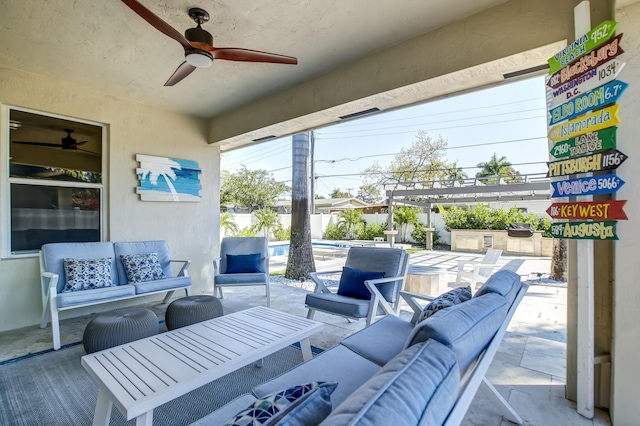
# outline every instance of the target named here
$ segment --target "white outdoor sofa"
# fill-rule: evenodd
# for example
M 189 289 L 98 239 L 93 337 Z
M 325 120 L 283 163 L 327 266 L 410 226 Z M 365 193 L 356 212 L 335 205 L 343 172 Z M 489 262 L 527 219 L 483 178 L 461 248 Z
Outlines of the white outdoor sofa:
M 167 303 L 175 290 L 184 289 L 188 297 L 191 293 L 191 279 L 188 275 L 189 260 L 170 260 L 167 242 L 162 240 L 155 241 L 127 242 L 98 242 L 52 243 L 43 245 L 40 254 L 40 264 L 43 312 L 40 327 L 44 328 L 51 322 L 54 350 L 60 349 L 59 312 L 61 311 L 166 292 L 163 303 Z M 107 272 L 110 276 L 108 286 L 70 291 L 63 291 L 67 283 L 64 259 L 93 260 L 109 258 Z M 121 256 L 157 254 L 157 258 L 165 278 L 133 283 L 129 281 Z M 172 262 L 183 263 L 177 275 L 173 273 Z

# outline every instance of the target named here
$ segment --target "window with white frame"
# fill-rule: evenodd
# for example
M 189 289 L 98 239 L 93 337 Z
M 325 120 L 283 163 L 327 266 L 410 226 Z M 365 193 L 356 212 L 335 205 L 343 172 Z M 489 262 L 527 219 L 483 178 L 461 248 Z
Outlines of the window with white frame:
M 100 241 L 103 234 L 104 189 L 103 180 L 103 143 L 105 132 L 103 125 L 59 117 L 17 108 L 9 108 L 9 165 L 8 172 L 9 206 L 8 247 L 11 256 L 38 252 L 43 244 L 53 242 L 87 242 Z

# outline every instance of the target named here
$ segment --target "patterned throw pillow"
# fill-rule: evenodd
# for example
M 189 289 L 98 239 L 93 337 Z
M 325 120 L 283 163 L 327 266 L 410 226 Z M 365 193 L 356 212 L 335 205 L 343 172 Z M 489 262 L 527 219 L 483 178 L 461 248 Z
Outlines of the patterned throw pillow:
M 461 303 L 472 299 L 471 286 L 459 287 L 451 290 L 439 296 L 429 303 L 422 311 L 416 323 L 417 324 L 433 315 L 438 311 Z
M 274 424 L 310 398 L 318 397 L 317 401 L 312 401 L 311 406 L 304 406 L 304 415 L 309 424 L 318 424 L 331 412 L 330 394 L 337 388 L 337 383 L 321 382 L 312 382 L 304 385 L 295 386 L 285 390 L 270 394 L 253 402 L 250 406 L 240 412 L 226 423 L 225 426 L 253 426 Z
M 90 259 L 85 259 L 63 258 L 64 266 L 66 277 L 66 283 L 63 292 L 69 292 L 106 287 L 112 286 L 111 277 L 111 262 L 112 258 Z
M 120 257 L 124 266 L 127 277 L 129 283 L 138 283 L 162 279 L 166 278 L 158 259 L 158 254 L 154 252 L 143 254 L 121 255 Z

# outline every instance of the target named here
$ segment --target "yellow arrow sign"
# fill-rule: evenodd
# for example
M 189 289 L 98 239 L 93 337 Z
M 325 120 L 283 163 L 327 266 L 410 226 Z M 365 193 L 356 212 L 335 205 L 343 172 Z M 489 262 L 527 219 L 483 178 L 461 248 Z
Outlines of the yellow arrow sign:
M 552 127 L 548 135 L 549 139 L 555 142 L 581 135 L 585 133 L 592 132 L 618 125 L 620 121 L 617 115 L 619 109 L 619 105 L 615 105 L 584 115 L 580 117 Z

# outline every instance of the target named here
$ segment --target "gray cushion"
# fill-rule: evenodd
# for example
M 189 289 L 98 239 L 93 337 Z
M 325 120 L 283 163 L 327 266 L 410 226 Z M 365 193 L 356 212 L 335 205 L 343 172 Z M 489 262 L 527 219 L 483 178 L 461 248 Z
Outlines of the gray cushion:
M 512 304 L 518 292 L 522 286 L 520 275 L 510 270 L 500 270 L 492 275 L 475 293 L 474 298 L 489 293 L 497 293 L 505 297 L 511 305 Z
M 126 284 L 117 286 L 85 290 L 74 292 L 63 292 L 56 297 L 58 307 L 62 308 L 79 304 L 88 304 L 102 301 L 111 300 L 115 298 L 121 298 L 135 295 L 135 286 Z
M 109 242 L 97 242 L 79 243 L 75 242 L 73 243 L 50 243 L 42 246 L 42 253 L 43 267 L 44 271 L 51 272 L 59 275 L 59 280 L 57 284 L 57 293 L 61 293 L 66 284 L 66 277 L 64 265 L 64 258 L 85 259 L 111 258 L 111 282 L 115 285 L 119 284 L 116 266 L 115 255 L 113 243 Z
M 440 310 L 468 301 L 472 297 L 470 285 L 466 287 L 457 287 L 440 295 L 434 299 L 424 307 L 416 322 L 416 324 L 430 317 Z
M 240 396 L 223 406 L 219 408 L 210 414 L 191 424 L 190 426 L 218 426 L 223 424 L 240 411 L 256 400 L 254 396 L 250 394 L 246 394 Z
M 346 296 L 339 295 L 335 293 L 312 293 L 306 295 L 305 304 L 310 308 L 356 318 L 366 318 L 369 310 L 370 300 L 359 299 Z
M 174 289 L 179 288 L 191 286 L 192 282 L 191 277 L 187 276 L 179 276 L 181 277 L 168 278 L 159 280 L 144 282 L 130 284 L 135 287 L 136 294 L 142 294 Z
M 226 272 L 227 260 L 227 254 L 236 255 L 260 253 L 262 256 L 260 263 L 261 270 L 267 274 L 269 273 L 269 266 L 267 254 L 268 252 L 268 240 L 264 237 L 226 237 L 222 239 L 220 251 L 220 274 L 224 274 Z
M 347 267 L 364 271 L 383 271 L 386 278 L 399 276 L 403 275 L 408 257 L 404 249 L 388 248 L 366 247 L 353 247 L 349 250 L 345 264 Z M 392 290 L 385 289 L 384 293 L 395 296 L 390 299 L 386 297 L 389 302 L 395 302 L 395 297 L 398 293 Z M 396 285 L 401 284 L 396 281 Z M 385 284 L 386 288 L 390 284 Z
M 252 392 L 258 399 L 268 394 L 300 384 L 315 381 L 337 382 L 338 386 L 330 397 L 334 408 L 344 400 L 356 389 L 374 375 L 381 367 L 356 354 L 343 346 L 339 345 L 329 350 L 324 352 L 310 360 L 301 364 L 294 369 L 254 388 Z
M 116 260 L 118 279 L 120 283 L 129 283 L 124 266 L 120 258 L 121 255 L 157 253 L 158 260 L 165 276 L 170 278 L 175 276 L 170 262 L 170 256 L 167 242 L 163 240 L 159 240 L 155 241 L 127 242 L 119 242 L 113 243 L 116 257 Z
M 504 321 L 510 305 L 504 297 L 496 293 L 490 293 L 479 297 L 475 297 L 468 301 L 440 311 L 416 326 L 406 342 L 408 346 L 431 339 L 437 340 L 452 349 L 457 356 L 460 368 L 464 371 L 486 347 Z
M 373 377 L 357 390 L 328 416 L 321 425 L 331 426 L 354 425 L 382 425 L 405 426 L 426 425 L 430 426 L 441 425 L 447 417 L 457 398 L 460 384 L 458 367 L 454 353 L 438 342 L 432 340 L 411 347 L 394 358 Z
M 233 285 L 237 285 L 266 284 L 267 278 L 267 274 L 263 273 L 235 273 L 231 274 L 223 274 L 214 276 L 214 284 Z
M 383 366 L 403 350 L 408 337 L 414 328 L 412 323 L 401 319 L 393 315 L 388 315 L 364 329 L 342 340 L 341 344 L 345 346 L 354 352 L 381 366 Z

